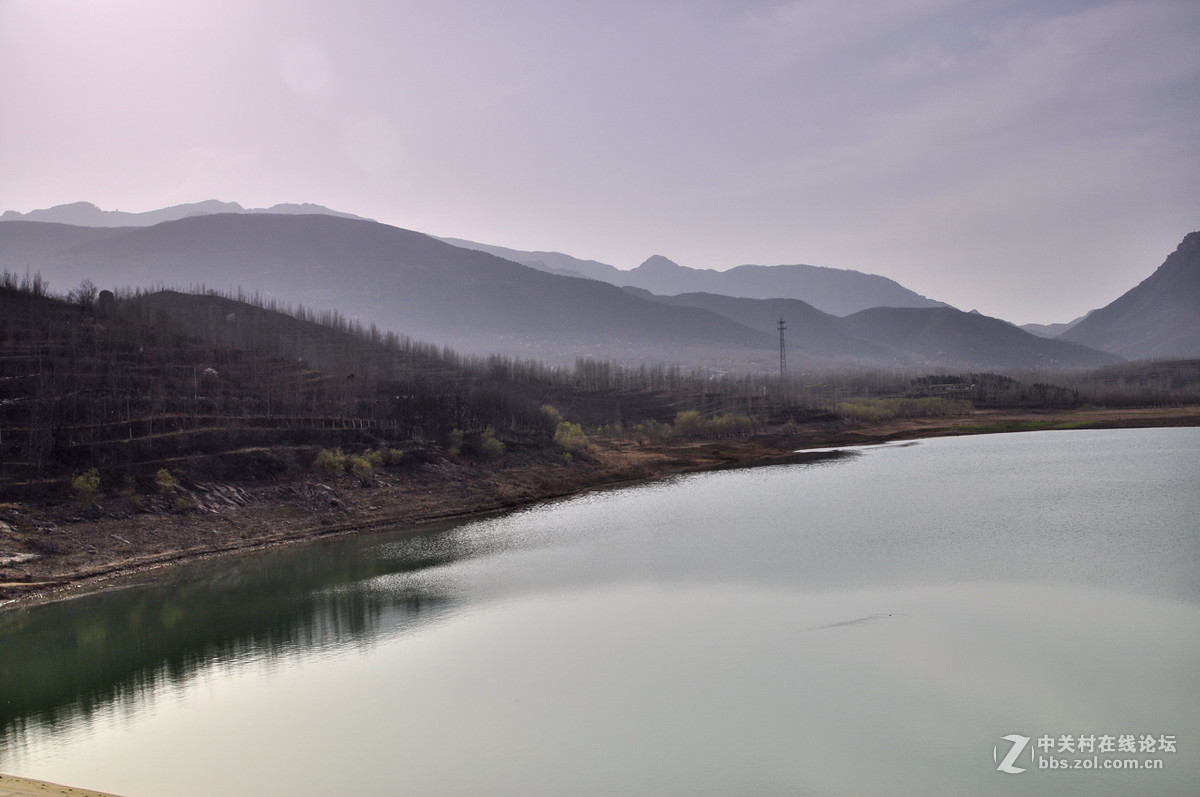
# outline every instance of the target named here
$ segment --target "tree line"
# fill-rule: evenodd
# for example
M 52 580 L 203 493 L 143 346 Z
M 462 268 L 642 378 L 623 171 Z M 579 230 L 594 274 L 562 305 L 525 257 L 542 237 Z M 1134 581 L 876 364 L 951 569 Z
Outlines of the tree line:
M 500 355 L 473 356 L 363 324 L 336 312 L 286 305 L 257 294 L 222 293 L 200 286 L 191 292 L 139 289 L 100 291 L 88 280 L 64 296 L 51 296 L 39 274 L 0 272 L 0 478 L 28 484 L 93 467 L 156 471 L 170 463 L 207 457 L 225 463 L 254 459 L 251 450 L 272 449 L 282 470 L 321 448 L 435 447 L 482 451 L 484 436 L 509 447 L 552 445 L 564 422 L 581 433 L 654 439 L 741 435 L 829 418 L 867 420 L 891 413 L 959 414 L 973 407 L 1157 406 L 1200 401 L 1200 361 L 1147 361 L 1065 373 L 913 373 L 866 370 L 836 372 L 744 373 L 582 359 L 567 367 Z

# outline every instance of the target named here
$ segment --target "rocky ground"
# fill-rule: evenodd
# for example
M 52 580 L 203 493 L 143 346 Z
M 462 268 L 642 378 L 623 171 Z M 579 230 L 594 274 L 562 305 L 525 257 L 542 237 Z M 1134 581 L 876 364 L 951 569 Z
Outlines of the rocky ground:
M 559 451 L 509 452 L 490 458 L 439 458 L 401 470 L 381 469 L 369 485 L 350 475 L 332 478 L 314 473 L 303 479 L 265 485 L 199 484 L 152 496 L 108 496 L 96 504 L 32 505 L 0 502 L 0 606 L 61 598 L 80 590 L 100 588 L 120 575 L 205 556 L 245 552 L 327 536 L 388 527 L 402 527 L 510 509 L 595 489 L 611 488 L 687 472 L 772 464 L 822 456 L 794 452 L 810 448 L 867 444 L 934 436 L 1045 429 L 1200 425 L 1200 406 L 1170 408 L 1041 412 L 977 411 L 965 418 L 905 419 L 873 427 L 829 422 L 782 434 L 661 445 L 639 445 L 633 441 L 600 441 L 597 451 L 565 463 Z

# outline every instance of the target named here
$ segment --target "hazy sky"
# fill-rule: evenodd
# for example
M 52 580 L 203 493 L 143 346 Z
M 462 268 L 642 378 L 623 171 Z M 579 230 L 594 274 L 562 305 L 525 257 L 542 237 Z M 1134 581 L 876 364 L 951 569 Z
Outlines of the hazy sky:
M 524 249 L 553 249 L 629 269 L 656 252 L 688 266 L 721 269 L 744 263 L 809 263 L 883 274 L 931 297 L 1021 323 L 1063 321 L 1108 302 L 1149 274 L 1189 231 L 1200 229 L 1200 1 L 1118 0 L 1111 2 L 935 0 L 484 2 L 379 0 L 0 0 L 0 208 L 24 211 L 80 200 L 130 212 L 216 197 L 256 208 L 280 202 L 315 202 L 402 227 Z

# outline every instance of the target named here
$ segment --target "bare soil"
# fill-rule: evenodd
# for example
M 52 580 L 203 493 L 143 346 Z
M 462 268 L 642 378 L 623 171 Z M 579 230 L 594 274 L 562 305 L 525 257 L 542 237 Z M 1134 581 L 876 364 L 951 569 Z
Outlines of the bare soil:
M 598 450 L 565 463 L 556 451 L 508 452 L 493 458 L 456 459 L 444 458 L 400 471 L 383 470 L 370 485 L 348 475 L 333 479 L 314 474 L 304 479 L 250 487 L 227 484 L 199 484 L 161 496 L 109 496 L 96 505 L 47 506 L 0 503 L 0 608 L 62 598 L 106 586 L 120 576 L 206 556 L 247 554 L 264 548 L 383 528 L 402 528 L 511 509 L 575 494 L 654 480 L 681 473 L 802 461 L 823 456 L 803 449 L 861 445 L 939 436 L 1064 428 L 1107 428 L 1200 425 L 1200 405 L 1149 409 L 1086 409 L 1051 411 L 978 411 L 960 418 L 901 419 L 875 426 L 831 422 L 801 428 L 794 433 L 642 446 L 627 440 L 598 441 Z

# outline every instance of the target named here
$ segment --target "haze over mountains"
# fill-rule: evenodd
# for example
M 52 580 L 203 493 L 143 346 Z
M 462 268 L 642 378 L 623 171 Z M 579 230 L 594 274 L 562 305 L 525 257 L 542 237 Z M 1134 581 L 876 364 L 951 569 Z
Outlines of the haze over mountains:
M 268 208 L 248 209 L 235 202 L 223 202 L 216 199 L 201 202 L 184 204 L 146 212 L 105 211 L 88 202 L 78 202 L 22 213 L 9 210 L 0 215 L 0 221 L 22 220 L 48 222 L 90 227 L 150 226 L 166 221 L 171 221 L 194 216 L 227 213 L 304 215 L 311 214 L 331 215 L 346 218 L 359 219 L 363 217 L 336 211 L 310 203 L 281 203 Z
M 549 272 L 585 262 L 561 254 L 538 269 L 483 251 L 458 247 L 424 234 L 330 212 L 317 214 L 240 212 L 195 215 L 144 227 L 83 226 L 35 221 L 9 214 L 0 219 L 0 267 L 14 272 L 39 271 L 60 293 L 89 278 L 101 288 L 203 285 L 232 293 L 239 289 L 286 303 L 329 309 L 385 329 L 474 353 L 502 353 L 566 363 L 580 356 L 636 362 L 668 362 L 735 370 L 770 370 L 778 367 L 778 319 L 787 320 L 788 365 L 793 369 L 850 367 L 996 370 L 1087 367 L 1112 362 L 1154 346 L 1153 355 L 1200 356 L 1197 295 L 1184 290 L 1197 273 L 1194 236 L 1189 236 L 1160 280 L 1149 279 L 1108 338 L 1078 324 L 1089 337 L 1052 339 L 1032 335 L 1009 323 L 939 304 L 882 277 L 807 266 L 738 267 L 749 291 L 770 292 L 770 285 L 837 284 L 842 278 L 864 286 L 864 295 L 872 298 L 871 285 L 899 304 L 863 308 L 840 317 L 799 298 L 729 296 L 710 291 L 680 292 L 667 296 L 642 288 L 621 289 L 603 280 Z M 705 284 L 726 279 L 723 273 L 686 269 L 659 257 L 626 274 L 666 288 L 689 280 Z M 1139 326 L 1130 318 L 1154 318 L 1160 305 L 1171 302 L 1170 335 L 1147 321 Z M 1094 338 L 1105 343 L 1106 352 L 1083 345 Z M 1142 330 L 1133 340 L 1120 337 L 1126 328 Z M 596 274 L 612 267 L 594 264 Z
M 702 292 L 742 298 L 766 299 L 787 298 L 802 299 L 819 310 L 835 315 L 846 315 L 864 309 L 881 306 L 908 307 L 943 307 L 948 306 L 916 293 L 885 277 L 851 270 L 805 265 L 741 265 L 722 271 L 690 268 L 677 264 L 662 255 L 654 255 L 632 270 L 622 270 L 610 265 L 550 252 L 526 252 L 451 238 L 442 238 L 447 242 L 467 248 L 483 251 L 553 273 L 587 277 L 616 285 L 640 288 L 661 296 Z

